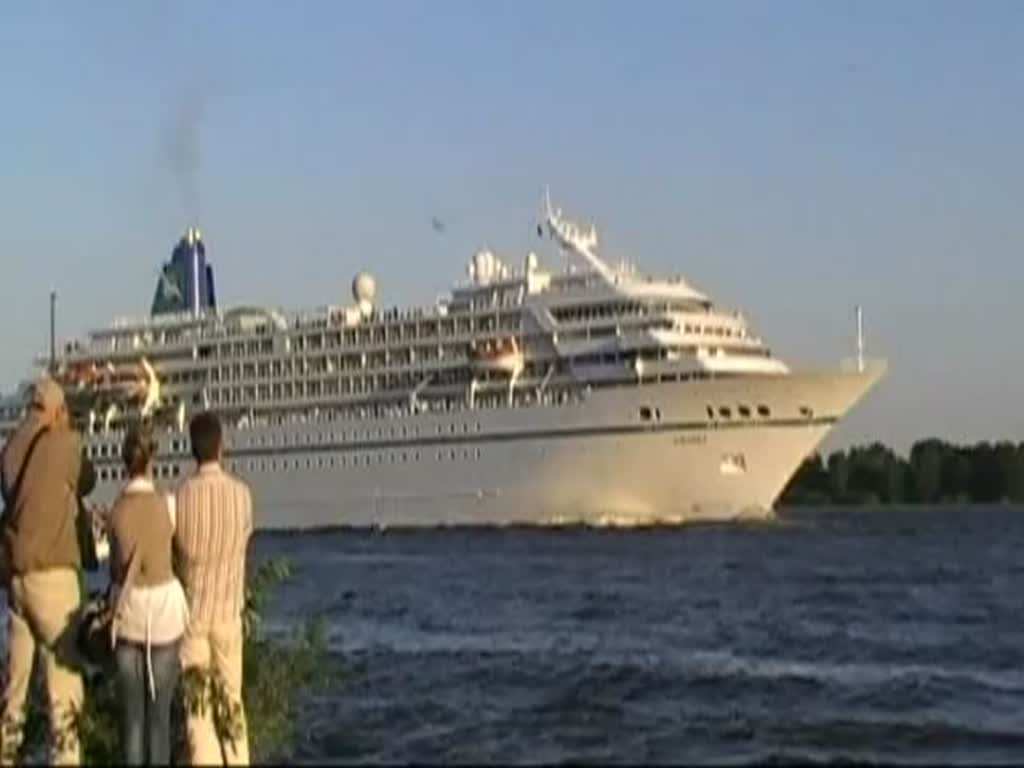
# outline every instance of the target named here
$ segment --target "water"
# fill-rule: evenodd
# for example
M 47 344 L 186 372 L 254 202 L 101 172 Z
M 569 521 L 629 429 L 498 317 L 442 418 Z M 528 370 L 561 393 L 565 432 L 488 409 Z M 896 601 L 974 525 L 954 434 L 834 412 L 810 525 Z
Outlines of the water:
M 328 619 L 332 646 L 350 669 L 343 684 L 308 703 L 307 734 L 293 758 L 353 762 L 709 762 L 885 760 L 891 762 L 1024 762 L 1024 618 L 1020 598 L 1024 580 L 1024 510 L 803 511 L 787 513 L 778 523 L 628 531 L 572 530 L 502 530 L 272 535 L 257 538 L 255 556 L 285 555 L 302 568 L 297 580 L 284 589 L 271 617 L 280 627 L 314 613 Z

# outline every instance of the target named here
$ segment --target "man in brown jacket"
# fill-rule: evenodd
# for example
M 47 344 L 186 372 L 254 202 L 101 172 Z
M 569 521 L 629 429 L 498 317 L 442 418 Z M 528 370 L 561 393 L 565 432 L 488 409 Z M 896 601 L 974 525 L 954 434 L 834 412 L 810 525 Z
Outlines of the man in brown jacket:
M 83 701 L 83 682 L 74 665 L 74 630 L 81 599 L 79 576 L 81 560 L 76 532 L 77 494 L 81 464 L 81 440 L 70 427 L 63 391 L 51 378 L 44 377 L 35 383 L 27 414 L 2 451 L 0 486 L 5 504 L 2 542 L 10 567 L 11 582 L 7 585 L 9 614 L 7 671 L 0 728 L 0 763 L 14 763 L 22 742 L 25 708 L 35 652 L 38 648 L 43 666 L 53 736 L 49 756 L 51 764 L 81 764 L 81 752 L 74 721 Z

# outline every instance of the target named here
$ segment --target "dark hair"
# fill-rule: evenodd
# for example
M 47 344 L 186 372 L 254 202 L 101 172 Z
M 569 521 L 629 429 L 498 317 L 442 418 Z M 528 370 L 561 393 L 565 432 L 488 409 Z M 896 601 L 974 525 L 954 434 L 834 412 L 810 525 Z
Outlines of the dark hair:
M 191 420 L 189 429 L 192 453 L 196 461 L 201 464 L 218 460 L 222 445 L 222 429 L 220 420 L 214 412 L 204 411 L 194 416 Z
M 124 440 L 122 448 L 122 457 L 130 477 L 136 477 L 145 473 L 153 457 L 156 453 L 158 445 L 151 428 L 147 425 L 140 425 L 129 428 Z

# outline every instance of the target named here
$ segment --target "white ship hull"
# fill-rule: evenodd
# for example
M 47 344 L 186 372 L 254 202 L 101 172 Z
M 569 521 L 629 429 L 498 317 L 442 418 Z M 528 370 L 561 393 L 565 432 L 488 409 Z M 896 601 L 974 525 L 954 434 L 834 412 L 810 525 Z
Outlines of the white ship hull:
M 814 373 L 672 382 L 595 390 L 580 404 L 422 414 L 396 419 L 324 422 L 238 430 L 229 433 L 229 466 L 253 488 L 258 529 L 303 529 L 323 527 L 461 526 L 535 524 L 637 525 L 770 517 L 774 503 L 801 462 L 882 374 L 879 368 L 857 373 Z M 187 457 L 182 453 L 161 460 L 180 474 L 192 471 Z M 97 497 L 108 500 L 117 493 L 118 483 L 107 480 L 98 487 Z M 184 452 L 183 437 L 162 440 Z M 728 419 L 717 416 L 722 405 L 732 410 Z M 750 417 L 738 416 L 739 405 L 749 407 Z M 767 407 L 770 416 L 758 415 L 758 405 Z

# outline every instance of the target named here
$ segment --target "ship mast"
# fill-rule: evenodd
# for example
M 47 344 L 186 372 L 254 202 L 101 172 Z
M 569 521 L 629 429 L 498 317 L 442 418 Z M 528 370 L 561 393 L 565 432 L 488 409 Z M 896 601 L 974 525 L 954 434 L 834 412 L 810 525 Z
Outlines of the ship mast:
M 554 210 L 551 203 L 549 188 L 545 187 L 545 219 L 550 235 L 556 240 L 563 250 L 574 253 L 583 258 L 607 283 L 613 283 L 615 279 L 613 271 L 594 253 L 598 243 L 596 228 L 592 226 L 585 232 L 576 224 L 563 217 L 561 209 Z

